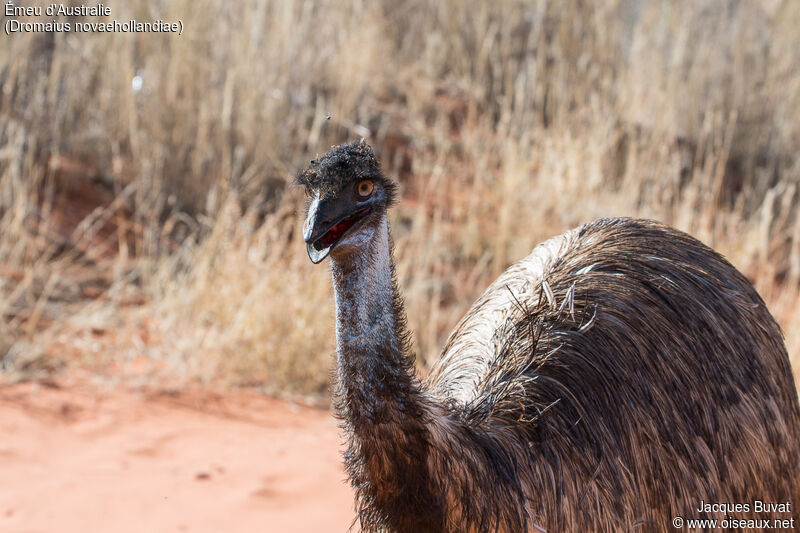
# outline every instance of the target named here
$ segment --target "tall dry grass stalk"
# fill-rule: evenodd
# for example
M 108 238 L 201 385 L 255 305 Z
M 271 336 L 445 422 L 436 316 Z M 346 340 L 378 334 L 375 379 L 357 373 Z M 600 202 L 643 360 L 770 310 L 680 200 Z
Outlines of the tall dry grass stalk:
M 314 394 L 325 390 L 334 347 L 329 273 L 308 263 L 298 234 L 300 198 L 286 186 L 290 175 L 332 144 L 364 136 L 379 149 L 385 170 L 401 180 L 405 199 L 392 215 L 400 280 L 422 366 L 435 358 L 446 334 L 474 298 L 499 273 L 543 239 L 595 217 L 624 215 L 657 218 L 690 232 L 722 252 L 754 281 L 783 327 L 795 369 L 800 365 L 800 219 L 798 215 L 800 74 L 800 5 L 794 2 L 635 2 L 631 0 L 469 3 L 458 1 L 365 2 L 361 1 L 197 2 L 179 1 L 111 3 L 114 19 L 184 19 L 185 34 L 41 34 L 4 37 L 0 52 L 0 359 L 10 378 L 44 375 L 66 363 L 110 375 L 131 375 L 143 382 L 198 380 L 211 384 L 262 386 L 269 391 Z

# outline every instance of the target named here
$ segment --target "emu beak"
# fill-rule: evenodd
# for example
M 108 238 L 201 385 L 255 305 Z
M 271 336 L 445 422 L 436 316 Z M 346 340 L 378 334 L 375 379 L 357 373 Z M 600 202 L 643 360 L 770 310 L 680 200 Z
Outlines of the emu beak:
M 309 211 L 303 226 L 303 237 L 307 247 L 307 252 L 312 263 L 316 264 L 322 261 L 336 245 L 344 234 L 370 211 L 370 206 L 360 205 L 353 200 L 344 198 L 330 197 L 323 198 L 317 193 L 309 207 Z

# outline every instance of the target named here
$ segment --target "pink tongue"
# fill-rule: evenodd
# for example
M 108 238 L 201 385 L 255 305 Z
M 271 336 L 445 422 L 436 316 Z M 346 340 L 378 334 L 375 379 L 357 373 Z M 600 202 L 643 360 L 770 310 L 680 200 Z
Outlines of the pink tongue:
M 332 228 L 317 241 L 321 247 L 320 249 L 328 248 L 330 246 L 348 229 L 351 224 L 351 220 L 345 219 Z

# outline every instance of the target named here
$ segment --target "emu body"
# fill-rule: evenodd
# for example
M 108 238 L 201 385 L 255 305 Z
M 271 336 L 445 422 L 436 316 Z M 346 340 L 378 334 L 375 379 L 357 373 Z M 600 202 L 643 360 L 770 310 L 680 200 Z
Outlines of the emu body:
M 337 386 L 334 400 L 347 438 L 345 465 L 357 496 L 358 520 L 363 531 L 670 531 L 673 517 L 724 519 L 725 513 L 698 510 L 702 502 L 750 502 L 750 513 L 737 513 L 735 518 L 791 518 L 784 513 L 753 513 L 753 501 L 800 503 L 800 407 L 781 332 L 752 285 L 725 259 L 690 236 L 655 222 L 626 219 L 600 219 L 547 241 L 499 277 L 475 303 L 450 336 L 438 365 L 426 380 L 415 373 L 402 302 L 395 280 L 386 211 L 395 199 L 395 184 L 384 177 L 368 145 L 357 143 L 337 147 L 298 177 L 314 200 L 303 233 L 315 263 L 330 253 L 337 312 Z

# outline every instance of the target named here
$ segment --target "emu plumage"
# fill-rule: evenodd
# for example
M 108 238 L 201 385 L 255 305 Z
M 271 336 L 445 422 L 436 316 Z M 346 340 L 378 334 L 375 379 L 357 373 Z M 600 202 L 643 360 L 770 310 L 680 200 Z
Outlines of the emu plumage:
M 780 330 L 751 284 L 720 255 L 686 234 L 654 222 L 628 219 L 605 219 L 589 223 L 539 245 L 532 254 L 509 268 L 475 303 L 451 334 L 438 364 L 426 380 L 415 373 L 404 310 L 395 277 L 386 212 L 396 199 L 396 184 L 384 176 L 370 148 L 363 141 L 334 148 L 297 177 L 312 199 L 303 235 L 315 263 L 330 254 L 337 313 L 337 381 L 335 405 L 346 436 L 345 466 L 356 493 L 360 529 L 393 532 L 669 530 L 674 516 L 723 519 L 726 513 L 697 512 L 700 502 L 794 501 L 800 506 L 800 407 Z

